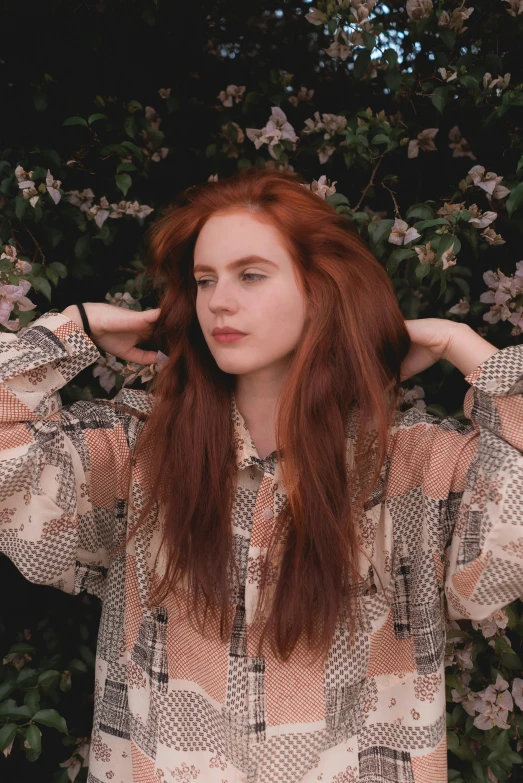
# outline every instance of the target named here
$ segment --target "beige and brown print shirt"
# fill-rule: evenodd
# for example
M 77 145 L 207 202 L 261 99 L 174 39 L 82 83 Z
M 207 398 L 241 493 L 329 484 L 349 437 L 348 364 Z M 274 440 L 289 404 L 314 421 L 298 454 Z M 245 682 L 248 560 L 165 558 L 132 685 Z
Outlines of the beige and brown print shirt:
M 0 548 L 29 580 L 74 593 L 86 590 L 103 600 L 97 650 L 94 719 L 88 777 L 90 783 L 383 783 L 444 783 L 447 779 L 445 716 L 444 655 L 446 617 L 481 619 L 523 594 L 523 345 L 501 349 L 468 375 L 464 409 L 473 424 L 466 426 L 451 418 L 442 420 L 415 409 L 397 413 L 381 477 L 360 520 L 361 572 L 374 587 L 362 593 L 363 620 L 352 645 L 341 622 L 326 658 L 309 667 L 301 646 L 284 665 L 271 656 L 256 657 L 257 630 L 252 621 L 257 599 L 259 568 L 274 520 L 286 498 L 275 453 L 261 460 L 232 396 L 231 409 L 236 435 L 238 482 L 231 523 L 241 582 L 232 637 L 224 644 L 215 632 L 201 638 L 183 614 L 184 601 L 174 594 L 161 606 L 146 608 L 161 519 L 157 508 L 148 532 L 139 534 L 120 555 L 115 551 L 135 518 L 129 499 L 139 511 L 146 499 L 143 459 L 127 460 L 153 406 L 154 394 L 124 387 L 111 401 L 98 399 L 62 406 L 59 390 L 101 355 L 83 330 L 61 313 L 46 313 L 20 334 L 0 334 Z

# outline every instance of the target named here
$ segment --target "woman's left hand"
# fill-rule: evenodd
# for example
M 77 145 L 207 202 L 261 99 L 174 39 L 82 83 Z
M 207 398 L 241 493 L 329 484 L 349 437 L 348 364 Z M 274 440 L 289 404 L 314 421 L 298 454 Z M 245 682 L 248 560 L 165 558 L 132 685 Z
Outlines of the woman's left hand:
M 452 348 L 453 342 L 460 330 L 462 324 L 439 318 L 424 318 L 426 319 L 406 320 L 405 323 L 412 342 L 410 349 L 401 366 L 401 383 L 412 376 L 420 373 L 441 359 L 447 359 Z

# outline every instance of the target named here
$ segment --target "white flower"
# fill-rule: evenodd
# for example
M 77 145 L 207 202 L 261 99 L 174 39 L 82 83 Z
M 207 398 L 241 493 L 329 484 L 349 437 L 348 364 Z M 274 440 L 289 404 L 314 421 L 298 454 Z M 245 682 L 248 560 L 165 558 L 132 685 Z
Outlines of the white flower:
M 158 92 L 159 92 L 159 94 L 162 99 L 166 99 L 170 96 L 172 88 L 160 88 Z
M 433 13 L 433 5 L 432 0 L 407 0 L 406 9 L 408 15 L 410 19 L 417 21 L 420 19 L 428 17 Z
M 456 265 L 456 257 L 453 252 L 453 248 L 455 243 L 454 242 L 442 253 L 441 257 L 442 265 L 442 269 L 444 270 L 451 266 Z
M 232 107 L 233 103 L 238 103 L 242 101 L 246 86 L 239 86 L 232 84 L 227 86 L 225 90 L 221 90 L 217 97 L 225 107 Z
M 113 219 L 119 219 L 123 217 L 126 213 L 128 206 L 128 202 L 122 199 L 118 204 L 114 203 L 110 204 L 111 210 L 109 217 Z
M 154 378 L 157 373 L 161 368 L 161 364 L 165 362 L 168 357 L 160 351 L 157 352 L 157 362 L 149 365 L 142 365 L 138 363 L 128 362 L 121 371 L 121 374 L 125 379 L 123 386 L 129 386 L 139 377 L 141 377 L 141 383 L 145 383 Z M 164 357 L 162 362 L 162 357 Z
M 470 311 L 470 305 L 469 301 L 465 298 L 461 298 L 459 303 L 448 309 L 447 313 L 452 313 L 458 315 L 467 315 Z
M 326 163 L 330 157 L 335 151 L 336 147 L 332 145 L 324 145 L 317 151 L 320 164 Z
M 472 643 L 468 643 L 463 649 L 456 649 L 454 653 L 456 658 L 456 662 L 461 669 L 473 669 L 472 652 L 473 647 Z
M 134 298 L 127 292 L 118 292 L 113 296 L 108 293 L 106 294 L 105 299 L 110 303 L 125 309 L 129 309 L 131 304 L 135 304 L 138 300 Z
M 523 711 L 523 679 L 518 678 L 514 678 L 513 682 L 512 691 L 512 695 L 515 702 L 518 707 Z
M 423 411 L 426 410 L 426 403 L 424 402 L 425 392 L 422 386 L 416 385 L 411 389 L 405 389 L 400 386 L 400 399 L 402 403 Z
M 420 149 L 426 151 L 437 151 L 434 141 L 434 137 L 438 132 L 439 128 L 428 128 L 419 132 L 416 139 L 410 139 L 408 147 L 408 158 L 413 158 L 418 157 Z
M 104 195 L 100 200 L 100 205 L 95 205 L 89 208 L 88 213 L 94 216 L 95 223 L 101 229 L 105 221 L 109 217 L 110 211 L 110 206 L 107 199 Z
M 46 178 L 46 184 L 47 190 L 52 199 L 55 204 L 58 204 L 61 199 L 61 195 L 59 189 L 61 181 L 54 179 L 49 169 L 48 168 Z
M 506 73 L 504 77 L 499 76 L 495 79 L 493 79 L 490 73 L 486 72 L 483 77 L 483 86 L 488 89 L 494 89 L 495 86 L 501 91 L 507 88 L 509 84 L 511 75 L 510 73 Z
M 437 210 L 437 215 L 441 217 L 451 217 L 463 211 L 464 211 L 465 202 L 453 203 L 445 202 L 441 208 Z
M 305 87 L 301 86 L 296 96 L 289 97 L 289 101 L 293 106 L 297 107 L 300 102 L 310 101 L 314 95 L 315 91 L 313 88 L 309 90 Z
M 451 697 L 453 702 L 461 704 L 463 708 L 469 715 L 474 716 L 476 712 L 475 708 L 475 704 L 477 700 L 477 693 L 471 690 L 468 686 L 464 686 L 464 690 L 462 694 L 456 689 L 451 689 Z
M 318 180 L 313 180 L 311 184 L 305 183 L 304 187 L 311 190 L 311 192 L 315 193 L 323 199 L 337 192 L 335 186 L 337 181 L 330 183 L 326 176 L 322 174 Z
M 325 14 L 316 8 L 312 7 L 309 12 L 304 17 L 312 24 L 316 25 L 320 25 L 324 24 Z
M 499 199 L 506 197 L 511 191 L 507 188 L 499 184 L 504 177 L 498 175 L 494 172 L 489 172 L 485 173 L 485 168 L 480 165 L 476 165 L 469 170 L 466 180 L 483 189 L 487 194 L 488 200 L 492 197 Z
M 69 202 L 75 206 L 79 207 L 80 211 L 84 212 L 88 212 L 90 209 L 95 196 L 91 188 L 87 188 L 81 191 L 75 190 L 67 191 L 66 195 L 70 195 Z
M 166 147 L 162 147 L 158 149 L 160 150 L 155 151 L 151 157 L 151 161 L 158 162 L 166 157 L 170 149 Z
M 136 200 L 133 202 L 127 202 L 127 207 L 125 210 L 125 214 L 128 214 L 136 218 L 144 218 L 151 214 L 154 209 L 147 205 L 140 205 Z
M 505 2 L 509 3 L 509 7 L 506 9 L 509 14 L 514 17 L 523 14 L 523 0 L 502 0 Z
M 285 113 L 278 107 L 272 107 L 272 113 L 266 125 L 263 129 L 246 128 L 246 133 L 249 139 L 254 142 L 256 149 L 259 149 L 263 144 L 267 144 L 272 158 L 277 159 L 277 155 L 274 151 L 274 147 L 282 141 L 287 140 L 292 143 L 292 149 L 295 149 L 298 138 L 292 126 L 287 120 Z
M 481 233 L 481 237 L 485 239 L 490 245 L 497 245 L 504 244 L 505 240 L 491 228 L 487 228 Z
M 123 363 L 119 362 L 115 356 L 107 353 L 106 357 L 100 357 L 97 362 L 93 370 L 93 377 L 99 377 L 100 384 L 105 391 L 110 392 L 115 385 L 116 381 L 116 376 L 123 367 Z
M 33 309 L 37 306 L 25 296 L 31 287 L 30 283 L 26 280 L 20 279 L 18 285 L 10 284 L 0 284 L 0 323 L 8 329 L 12 331 L 17 331 L 19 324 L 19 319 L 9 320 L 9 317 L 15 304 L 17 305 L 20 311 L 25 312 Z
M 483 213 L 479 213 L 468 220 L 468 222 L 475 226 L 477 228 L 485 228 L 495 221 L 497 217 L 497 213 L 492 211 L 487 211 Z
M 338 57 L 342 60 L 346 60 L 352 50 L 346 33 L 342 28 L 338 28 L 334 36 L 334 40 L 331 44 L 325 51 L 330 57 Z
M 478 729 L 487 730 L 494 726 L 498 726 L 504 729 L 510 728 L 507 721 L 509 711 L 513 710 L 513 699 L 511 694 L 508 690 L 508 683 L 499 673 L 496 679 L 496 683 L 487 687 L 484 691 L 478 693 L 475 705 L 475 710 L 481 714 L 474 720 L 474 724 Z
M 488 617 L 480 621 L 472 621 L 472 625 L 475 630 L 480 629 L 485 638 L 489 638 L 495 635 L 499 629 L 505 629 L 508 623 L 508 615 L 501 609 L 494 612 Z
M 437 254 L 431 249 L 430 240 L 426 244 L 413 247 L 418 257 L 419 263 L 424 264 L 429 264 L 433 262 Z
M 15 261 L 17 258 L 17 248 L 13 245 L 6 244 L 4 248 L 4 252 L 0 256 L 0 260 L 7 258 L 12 261 Z
M 217 182 L 219 178 L 219 176 L 216 172 L 215 174 L 210 175 L 207 181 L 210 182 Z
M 450 16 L 449 16 L 448 12 L 444 11 L 439 18 L 438 25 L 442 27 L 446 27 L 458 33 L 462 33 L 469 28 L 463 26 L 464 21 L 470 17 L 474 10 L 474 7 L 464 8 L 464 2 L 462 2 L 461 6 L 453 10 Z
M 457 78 L 457 72 L 450 69 L 447 71 L 446 67 L 442 67 L 437 70 L 440 74 L 442 79 L 447 83 Z
M 463 137 L 458 126 L 457 125 L 450 129 L 448 136 L 451 142 L 449 146 L 453 151 L 453 157 L 468 157 L 474 160 L 478 159 L 476 157 L 470 148 L 468 141 Z
M 406 222 L 398 218 L 396 218 L 389 237 L 388 241 L 393 244 L 398 245 L 406 244 L 420 237 L 421 236 L 417 230 L 413 227 L 409 228 Z
M 15 175 L 18 182 L 19 188 L 22 189 L 34 187 L 34 184 L 32 180 L 33 171 L 27 172 L 20 165 L 15 168 Z

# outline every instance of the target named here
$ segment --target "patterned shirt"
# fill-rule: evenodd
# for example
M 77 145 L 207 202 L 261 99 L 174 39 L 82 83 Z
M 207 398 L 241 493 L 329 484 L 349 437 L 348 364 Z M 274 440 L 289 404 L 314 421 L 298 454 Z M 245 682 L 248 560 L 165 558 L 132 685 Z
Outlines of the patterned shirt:
M 340 620 L 328 654 L 311 665 L 305 647 L 299 643 L 288 662 L 280 663 L 271 653 L 257 658 L 258 629 L 252 619 L 258 596 L 260 566 L 275 519 L 286 497 L 275 452 L 261 460 L 232 395 L 238 478 L 231 522 L 241 584 L 231 638 L 223 643 L 216 628 L 200 636 L 184 613 L 185 599 L 176 592 L 161 606 L 147 607 L 162 518 L 156 503 L 148 526 L 120 553 L 116 549 L 147 499 L 145 455 L 133 450 L 154 403 L 153 393 L 123 387 L 112 400 L 93 399 L 62 406 L 59 390 L 101 355 L 83 330 L 62 313 L 45 313 L 20 334 L 0 334 L 1 427 L 0 432 L 0 548 L 29 580 L 76 594 L 85 589 L 103 600 L 96 659 L 94 720 L 89 761 L 89 783 L 318 783 L 444 783 L 447 779 L 444 665 L 446 617 L 481 619 L 523 594 L 523 345 L 503 348 L 470 373 L 463 407 L 471 426 L 450 418 L 440 419 L 414 408 L 396 414 L 381 475 L 359 521 L 362 576 L 372 583 L 361 595 L 362 615 L 353 641 Z M 350 452 L 354 433 L 349 430 L 346 445 Z

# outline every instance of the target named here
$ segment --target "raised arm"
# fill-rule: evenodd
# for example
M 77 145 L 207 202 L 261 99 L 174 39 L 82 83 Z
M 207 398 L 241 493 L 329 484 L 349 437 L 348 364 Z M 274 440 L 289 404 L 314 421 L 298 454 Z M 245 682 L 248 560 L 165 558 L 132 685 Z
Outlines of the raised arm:
M 129 481 L 129 446 L 141 421 L 106 400 L 79 401 L 63 407 L 59 390 L 100 356 L 98 347 L 83 330 L 78 309 L 72 306 L 63 313 L 47 313 L 30 324 L 23 334 L 0 334 L 0 548 L 31 582 L 52 585 L 72 594 L 87 589 L 103 598 L 105 579 L 115 547 L 125 535 Z M 86 307 L 94 334 L 100 333 L 94 303 Z M 134 312 L 135 326 L 143 314 Z M 118 310 L 114 306 L 101 304 L 102 309 Z

